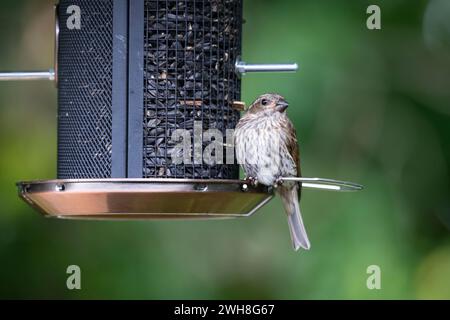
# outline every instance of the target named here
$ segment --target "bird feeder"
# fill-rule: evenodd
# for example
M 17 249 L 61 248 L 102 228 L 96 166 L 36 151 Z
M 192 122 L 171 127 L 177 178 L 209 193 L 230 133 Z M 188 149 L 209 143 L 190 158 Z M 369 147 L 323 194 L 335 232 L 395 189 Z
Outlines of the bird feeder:
M 179 1 L 157 0 L 62 0 L 56 6 L 55 38 L 56 42 L 55 68 L 44 72 L 20 72 L 0 73 L 0 80 L 34 80 L 43 79 L 55 81 L 58 91 L 58 164 L 56 180 L 24 182 L 18 183 L 20 196 L 32 206 L 51 217 L 93 219 L 212 218 L 242 217 L 251 215 L 274 197 L 272 187 L 254 186 L 247 181 L 239 180 L 239 166 L 236 162 L 219 161 L 206 165 L 201 156 L 198 162 L 195 153 L 208 145 L 203 132 L 212 128 L 222 135 L 224 148 L 234 152 L 228 131 L 234 129 L 240 117 L 241 101 L 241 75 L 250 72 L 292 72 L 297 70 L 297 64 L 247 64 L 241 60 L 242 19 L 242 0 L 185 0 Z M 314 188 L 340 191 L 361 189 L 359 185 L 331 180 L 285 177 L 298 181 L 305 188 Z M 172 156 L 177 150 L 173 137 L 177 130 L 184 130 L 192 146 L 187 163 L 175 163 Z M 200 141 L 194 141 L 196 130 L 200 131 Z

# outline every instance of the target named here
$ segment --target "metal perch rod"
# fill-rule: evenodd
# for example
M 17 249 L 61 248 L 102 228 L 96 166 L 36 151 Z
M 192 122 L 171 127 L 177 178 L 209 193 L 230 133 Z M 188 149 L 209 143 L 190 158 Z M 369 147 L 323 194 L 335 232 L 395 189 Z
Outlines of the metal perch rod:
M 298 69 L 298 63 L 278 64 L 249 64 L 243 61 L 237 60 L 235 67 L 237 74 L 244 74 L 250 72 L 296 72 Z
M 280 180 L 287 182 L 300 182 L 303 188 L 317 189 L 334 191 L 345 192 L 352 192 L 364 190 L 363 186 L 355 183 L 343 181 L 329 179 L 317 178 L 290 177 L 284 177 Z
M 9 72 L 0 72 L 0 81 L 16 81 L 37 80 L 45 80 L 54 81 L 55 79 L 55 71 L 52 69 L 45 71 L 37 71 Z

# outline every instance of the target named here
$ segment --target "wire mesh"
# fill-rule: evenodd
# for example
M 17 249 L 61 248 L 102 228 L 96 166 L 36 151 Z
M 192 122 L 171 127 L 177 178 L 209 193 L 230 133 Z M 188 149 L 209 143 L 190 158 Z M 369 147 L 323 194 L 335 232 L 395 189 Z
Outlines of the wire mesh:
M 107 178 L 111 177 L 112 133 L 112 113 L 111 109 L 112 97 L 112 48 L 113 44 L 112 33 L 113 9 L 113 0 L 61 0 L 59 6 L 60 27 L 59 42 L 59 80 L 58 141 L 58 179 L 76 179 Z M 65 26 L 70 14 L 67 12 L 68 6 L 76 5 L 82 8 L 82 26 L 80 30 L 70 30 Z
M 145 30 L 144 49 L 145 53 L 144 76 L 144 115 L 143 178 L 237 179 L 239 175 L 239 167 L 235 164 L 226 164 L 226 151 L 222 163 L 206 164 L 201 154 L 202 161 L 199 163 L 193 158 L 197 151 L 194 139 L 194 122 L 202 123 L 202 130 L 217 129 L 222 133 L 223 142 L 232 143 L 226 140 L 226 129 L 234 129 L 239 118 L 239 112 L 232 109 L 233 101 L 240 100 L 240 81 L 234 71 L 234 64 L 241 51 L 242 0 L 181 0 L 177 1 L 161 0 L 145 0 Z M 176 129 L 188 130 L 191 137 L 191 158 L 188 164 L 174 164 L 172 157 L 176 144 L 181 142 L 172 140 L 172 135 Z M 202 134 L 200 141 L 202 151 L 211 141 L 204 141 Z

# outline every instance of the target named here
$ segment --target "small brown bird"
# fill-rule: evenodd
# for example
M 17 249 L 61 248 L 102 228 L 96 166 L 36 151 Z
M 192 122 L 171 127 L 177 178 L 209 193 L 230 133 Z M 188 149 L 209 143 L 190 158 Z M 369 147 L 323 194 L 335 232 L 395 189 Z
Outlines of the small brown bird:
M 242 117 L 237 126 L 234 135 L 237 160 L 243 167 L 248 179 L 255 184 L 260 183 L 267 186 L 274 186 L 281 197 L 287 216 L 293 246 L 296 251 L 301 247 L 310 250 L 310 243 L 302 220 L 299 203 L 302 188 L 296 183 L 284 182 L 279 178 L 286 177 L 301 177 L 299 150 L 295 128 L 286 113 L 288 104 L 284 98 L 277 94 L 264 94 L 255 101 L 249 108 L 246 114 Z

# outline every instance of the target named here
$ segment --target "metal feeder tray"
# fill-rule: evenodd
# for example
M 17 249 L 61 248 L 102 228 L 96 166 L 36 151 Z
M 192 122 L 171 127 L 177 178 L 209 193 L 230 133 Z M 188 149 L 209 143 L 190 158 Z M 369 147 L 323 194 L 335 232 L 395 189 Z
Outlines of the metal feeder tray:
M 33 207 L 41 212 L 47 217 L 70 219 L 95 220 L 134 220 L 157 219 L 219 219 L 251 216 L 259 209 L 271 200 L 274 195 L 274 189 L 262 185 L 254 186 L 247 180 L 208 180 L 174 179 L 89 179 L 87 180 L 56 180 L 25 182 L 18 182 L 19 196 Z M 353 183 L 319 178 L 292 178 L 281 179 L 285 181 L 296 181 L 302 184 L 303 188 L 337 191 L 357 191 L 362 190 L 362 186 Z

